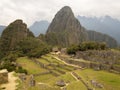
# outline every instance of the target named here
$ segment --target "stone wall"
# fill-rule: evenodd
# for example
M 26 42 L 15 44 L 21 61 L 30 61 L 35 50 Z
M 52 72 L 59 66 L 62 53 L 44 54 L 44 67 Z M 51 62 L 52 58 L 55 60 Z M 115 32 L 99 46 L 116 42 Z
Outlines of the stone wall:
M 90 67 L 98 70 L 100 69 L 101 70 L 105 70 L 109 71 L 113 70 L 119 72 L 120 74 L 120 52 L 116 51 L 108 50 L 100 50 L 102 51 L 94 50 L 91 50 L 87 51 L 81 51 L 77 52 L 75 57 L 74 58 L 80 59 L 81 58 L 85 60 L 86 61 L 90 61 L 91 62 Z
M 114 70 L 118 72 L 120 72 L 120 66 L 115 65 L 117 66 L 114 65 L 114 66 L 107 64 L 102 64 L 98 62 L 87 61 L 85 60 L 78 60 L 70 58 L 67 58 L 59 56 L 60 59 L 65 61 L 67 63 L 77 65 L 81 67 L 82 68 L 91 68 L 95 70 L 104 70 L 109 71 Z
M 3 84 L 8 82 L 8 74 L 7 70 L 1 70 L 0 73 L 0 84 Z
M 114 65 L 113 68 L 113 70 L 120 72 L 120 66 Z

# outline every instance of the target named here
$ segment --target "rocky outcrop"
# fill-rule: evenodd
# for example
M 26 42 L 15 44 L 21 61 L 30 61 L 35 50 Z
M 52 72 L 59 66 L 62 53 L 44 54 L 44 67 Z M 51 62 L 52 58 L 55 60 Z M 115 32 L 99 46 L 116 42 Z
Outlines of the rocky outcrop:
M 73 44 L 78 44 L 83 41 L 86 41 L 87 39 L 87 31 L 86 33 L 85 28 L 82 27 L 79 22 L 75 17 L 70 7 L 66 6 L 62 8 L 55 16 L 52 22 L 48 28 L 46 35 L 47 41 L 50 44 L 63 46 L 67 46 Z
M 4 52 L 5 51 L 14 50 L 14 49 L 17 44 L 18 43 L 20 43 L 18 42 L 25 38 L 28 37 L 33 37 L 35 36 L 31 33 L 33 32 L 28 31 L 30 30 L 28 29 L 26 24 L 22 22 L 24 21 L 21 20 L 17 20 L 13 22 L 9 25 L 7 26 L 9 27 L 6 27 L 1 36 L 0 45 L 0 50 Z
M 106 42 L 106 44 L 110 47 L 117 47 L 117 45 L 118 45 L 116 40 L 110 36 L 109 36 L 105 34 L 99 33 L 101 32 L 91 31 L 90 30 L 86 32 L 88 32 L 88 37 L 90 41 L 104 42 Z

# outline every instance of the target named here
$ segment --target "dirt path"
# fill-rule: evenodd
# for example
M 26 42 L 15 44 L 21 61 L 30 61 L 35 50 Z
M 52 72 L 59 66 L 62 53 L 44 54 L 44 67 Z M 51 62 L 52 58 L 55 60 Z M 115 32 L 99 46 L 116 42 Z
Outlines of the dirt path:
M 52 86 L 46 83 L 38 82 L 40 83 L 36 83 L 40 85 L 41 84 L 46 85 L 50 87 L 52 87 Z
M 79 81 L 79 79 L 73 75 L 72 71 L 71 74 L 73 77 L 74 79 L 75 77 L 76 81 Z
M 78 67 L 76 68 L 81 68 L 81 67 L 77 65 L 69 64 L 57 57 L 52 55 L 52 57 L 60 61 L 69 66 Z
M 5 89 L 3 90 L 15 90 L 16 89 L 16 85 L 19 83 L 16 83 L 16 81 L 18 78 L 13 75 L 14 73 L 15 72 L 11 72 L 9 73 L 8 74 L 8 79 L 9 83 L 1 85 L 1 87 L 5 87 Z

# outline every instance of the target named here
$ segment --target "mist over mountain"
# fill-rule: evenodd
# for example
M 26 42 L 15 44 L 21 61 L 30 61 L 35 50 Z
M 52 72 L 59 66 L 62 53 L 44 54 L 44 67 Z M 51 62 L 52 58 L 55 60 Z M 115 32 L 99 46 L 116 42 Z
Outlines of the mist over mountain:
M 1 35 L 6 26 L 4 26 L 0 25 L 0 35 Z
M 77 17 L 78 19 L 85 28 L 89 30 L 95 30 L 95 31 L 107 34 L 113 37 L 120 43 L 120 34 L 119 36 L 120 32 L 120 21 L 109 16 L 101 17 L 102 18 L 92 17 L 79 16 Z
M 50 23 L 48 21 L 44 20 L 40 21 L 36 21 L 35 23 L 32 23 L 34 24 L 30 26 L 29 29 L 33 32 L 35 36 L 38 36 L 40 34 L 45 34 L 48 27 Z

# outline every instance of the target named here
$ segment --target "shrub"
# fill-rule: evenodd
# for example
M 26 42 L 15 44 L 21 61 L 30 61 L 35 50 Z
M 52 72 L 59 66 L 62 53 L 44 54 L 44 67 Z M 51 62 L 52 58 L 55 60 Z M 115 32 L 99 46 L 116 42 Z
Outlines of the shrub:
M 0 67 L 0 69 L 7 69 L 10 73 L 10 71 L 14 71 L 16 68 L 16 66 L 11 63 L 11 62 L 7 60 L 8 61 L 4 61 Z
M 77 45 L 71 45 L 71 46 L 67 48 L 67 53 L 70 54 L 75 54 L 77 50 L 78 52 L 79 48 Z
M 20 65 L 19 67 L 16 67 L 18 68 L 14 71 L 17 73 L 23 73 L 27 74 L 27 70 L 22 68 Z
M 40 57 L 40 56 L 45 54 L 49 52 L 50 51 L 50 47 L 45 43 L 39 40 L 40 39 L 32 38 L 27 38 L 25 39 L 18 44 L 17 50 L 22 53 L 24 54 L 22 55 L 27 55 L 29 57 Z
M 105 50 L 107 47 L 106 43 L 102 42 L 101 43 L 92 41 L 88 41 L 90 42 L 82 42 L 81 44 L 77 45 L 72 45 L 67 48 L 67 53 L 70 54 L 75 54 L 77 52 L 75 51 L 80 51 L 93 50 Z

